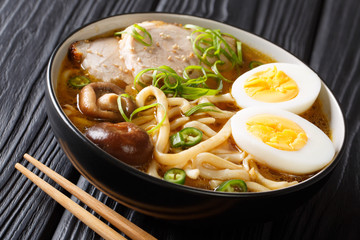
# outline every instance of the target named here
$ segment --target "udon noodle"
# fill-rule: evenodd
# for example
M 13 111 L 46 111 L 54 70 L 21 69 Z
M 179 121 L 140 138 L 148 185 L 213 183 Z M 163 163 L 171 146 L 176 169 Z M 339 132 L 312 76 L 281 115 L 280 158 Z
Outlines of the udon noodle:
M 156 113 L 150 112 L 139 117 L 135 121 L 141 128 L 148 129 L 153 127 L 162 120 L 166 112 L 169 112 L 164 122 L 157 133 L 152 136 L 155 143 L 154 158 L 150 166 L 147 170 L 147 173 L 158 178 L 163 178 L 159 175 L 160 165 L 164 169 L 177 168 L 181 168 L 185 170 L 189 178 L 196 179 L 200 178 L 209 179 L 209 187 L 214 188 L 224 181 L 231 179 L 243 179 L 247 184 L 249 191 L 265 191 L 283 188 L 298 183 L 297 181 L 275 181 L 265 178 L 259 171 L 256 164 L 253 160 L 251 155 L 236 148 L 232 142 L 230 124 L 229 120 L 234 115 L 236 111 L 223 110 L 217 107 L 212 107 L 218 111 L 195 114 L 192 118 L 188 117 L 182 115 L 192 107 L 204 102 L 231 104 L 234 104 L 234 100 L 229 93 L 215 96 L 203 97 L 193 101 L 189 101 L 182 98 L 167 98 L 163 92 L 156 87 L 150 86 L 141 90 L 136 97 L 136 103 L 140 106 L 146 105 L 146 99 L 152 96 L 155 97 L 155 102 L 161 103 L 162 107 L 159 106 Z M 176 131 L 186 127 L 195 127 L 201 130 L 204 134 L 204 141 L 197 145 L 188 149 L 178 152 L 172 152 L 170 147 L 169 136 Z M 221 130 L 217 131 L 213 130 L 214 126 Z

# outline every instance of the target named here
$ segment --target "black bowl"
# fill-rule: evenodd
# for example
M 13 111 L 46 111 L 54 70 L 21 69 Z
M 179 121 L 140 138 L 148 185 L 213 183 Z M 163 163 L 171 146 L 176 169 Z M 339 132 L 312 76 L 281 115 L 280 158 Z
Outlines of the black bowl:
M 90 141 L 75 127 L 63 112 L 56 96 L 56 85 L 62 60 L 66 57 L 68 46 L 74 41 L 85 39 L 139 22 L 147 20 L 162 20 L 166 22 L 190 23 L 215 29 L 220 29 L 224 32 L 230 33 L 248 45 L 270 56 L 280 62 L 303 64 L 300 60 L 284 50 L 269 42 L 257 36 L 231 26 L 214 21 L 185 15 L 158 13 L 140 13 L 115 16 L 97 21 L 77 30 L 67 38 L 57 47 L 52 55 L 48 66 L 46 95 L 48 115 L 51 125 L 60 144 L 67 156 L 78 171 L 94 185 L 113 199 L 140 212 L 156 217 L 175 220 L 187 220 L 217 218 L 221 215 L 225 217 L 240 214 L 245 214 L 250 218 L 254 216 L 271 216 L 292 208 L 305 201 L 324 184 L 326 178 L 340 160 L 340 154 L 345 137 L 345 128 L 343 115 L 336 100 L 323 82 L 319 97 L 323 105 L 324 111 L 330 122 L 336 154 L 331 164 L 311 178 L 295 186 L 273 191 L 257 193 L 245 193 L 237 194 L 216 192 L 173 184 L 148 175 L 118 160 L 105 152 Z

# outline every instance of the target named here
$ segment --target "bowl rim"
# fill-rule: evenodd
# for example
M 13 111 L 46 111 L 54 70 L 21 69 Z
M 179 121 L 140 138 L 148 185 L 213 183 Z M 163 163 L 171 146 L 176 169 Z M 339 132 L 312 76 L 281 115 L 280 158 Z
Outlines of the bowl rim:
M 298 184 L 280 189 L 263 192 L 255 192 L 235 193 L 219 192 L 182 185 L 174 184 L 152 176 L 120 161 L 103 150 L 89 140 L 79 131 L 62 110 L 61 106 L 56 97 L 56 86 L 54 86 L 51 75 L 54 60 L 59 50 L 67 40 L 77 33 L 82 29 L 98 22 L 107 20 L 113 18 L 138 15 L 161 16 L 175 16 L 181 18 L 199 19 L 199 20 L 232 27 L 242 31 L 271 45 L 280 49 L 293 57 L 310 69 L 316 73 L 313 69 L 293 54 L 282 47 L 259 35 L 242 29 L 236 26 L 216 20 L 185 14 L 165 12 L 133 12 L 129 13 L 117 14 L 97 19 L 82 25 L 72 31 L 63 39 L 57 45 L 51 54 L 47 68 L 46 79 L 46 90 L 50 96 L 51 103 L 62 120 L 81 140 L 86 142 L 94 151 L 99 151 L 106 156 L 106 160 L 118 166 L 128 172 L 154 184 L 179 191 L 186 192 L 190 192 L 196 195 L 204 195 L 212 197 L 231 198 L 247 198 L 251 196 L 256 197 L 270 197 L 284 195 L 304 189 L 318 182 L 330 173 L 341 160 L 344 150 L 344 146 L 347 141 L 347 126 L 345 116 L 337 98 L 333 94 L 320 76 L 322 85 L 334 100 L 341 113 L 341 117 L 344 127 L 344 136 L 339 151 L 329 164 L 313 176 Z M 117 199 L 114 194 L 99 186 L 91 180 L 94 179 L 81 169 L 76 162 L 73 162 L 71 158 L 67 157 L 75 168 L 92 184 L 108 195 Z

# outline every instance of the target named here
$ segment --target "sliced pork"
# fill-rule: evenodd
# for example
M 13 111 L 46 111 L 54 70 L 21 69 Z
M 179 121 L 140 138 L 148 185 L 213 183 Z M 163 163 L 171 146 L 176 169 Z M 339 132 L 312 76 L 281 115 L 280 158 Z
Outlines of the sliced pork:
M 70 58 L 78 63 L 93 76 L 105 82 L 112 82 L 124 87 L 124 85 L 132 84 L 135 77 L 139 72 L 145 69 L 159 67 L 165 65 L 171 67 L 180 75 L 187 66 L 192 65 L 200 65 L 199 60 L 194 53 L 190 37 L 192 30 L 185 29 L 181 26 L 176 24 L 171 24 L 160 21 L 147 21 L 138 24 L 150 34 L 152 39 L 152 43 L 149 47 L 135 39 L 132 35 L 133 30 L 146 37 L 144 40 L 147 44 L 151 42 L 148 36 L 132 25 L 125 29 L 120 39 L 116 37 L 99 38 L 92 41 L 87 40 L 75 42 L 70 48 Z M 218 67 L 220 70 L 231 69 L 231 64 L 223 55 L 220 59 L 226 63 Z M 229 37 L 223 36 L 234 51 L 235 49 L 235 41 Z M 151 75 L 151 72 L 143 76 L 142 81 L 146 80 L 144 77 Z M 208 59 L 212 64 L 218 59 Z
M 142 70 L 152 67 L 158 67 L 164 65 L 166 65 L 174 69 L 178 74 L 182 74 L 184 68 L 190 65 L 198 65 L 199 61 L 193 52 L 192 44 L 190 40 L 190 36 L 191 32 L 175 24 L 170 24 L 159 21 L 148 21 L 137 24 L 145 29 L 152 37 L 152 46 L 146 46 L 139 42 L 128 33 L 132 33 L 132 25 L 125 30 L 126 33 L 122 35 L 122 38 L 119 42 L 120 55 L 123 57 L 126 67 L 132 72 L 134 77 Z M 138 29 L 137 31 L 143 35 Z M 149 41 L 149 38 L 144 40 Z
M 119 48 L 118 43 L 118 38 L 112 37 L 107 38 L 100 38 L 93 41 L 87 41 L 89 40 L 75 42 L 70 46 L 69 56 L 72 60 L 77 62 L 94 77 L 101 80 L 105 82 L 112 82 L 117 84 L 122 85 L 123 83 L 128 84 L 132 83 L 133 79 L 132 75 L 125 66 L 124 61 L 120 56 Z

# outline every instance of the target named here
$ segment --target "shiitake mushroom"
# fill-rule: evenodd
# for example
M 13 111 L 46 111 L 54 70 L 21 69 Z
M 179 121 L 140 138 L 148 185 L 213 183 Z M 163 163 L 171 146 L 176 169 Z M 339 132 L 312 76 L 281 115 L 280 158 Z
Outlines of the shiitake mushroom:
M 93 82 L 83 87 L 79 94 L 79 108 L 84 115 L 94 118 L 115 122 L 124 121 L 122 116 L 119 111 L 117 100 L 118 96 L 124 93 L 124 90 L 118 86 L 112 83 L 106 82 Z M 132 112 L 136 109 L 136 104 L 129 98 L 125 97 L 121 97 L 121 103 L 123 111 L 128 118 Z
M 154 147 L 149 135 L 142 129 L 133 123 L 125 122 L 115 123 L 103 122 L 95 125 L 86 130 L 85 136 L 105 151 L 116 158 L 130 165 L 141 168 L 147 165 L 152 158 L 153 149 Z

